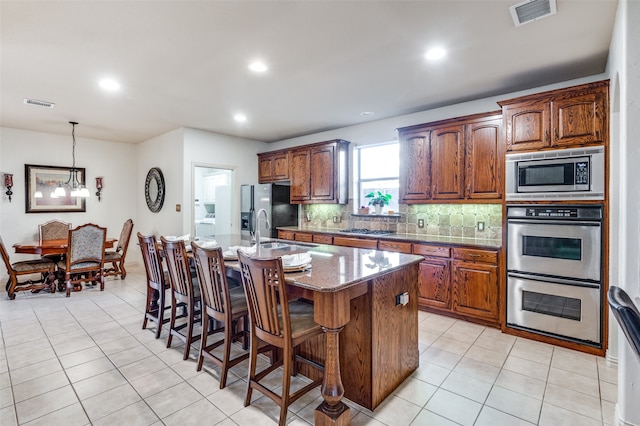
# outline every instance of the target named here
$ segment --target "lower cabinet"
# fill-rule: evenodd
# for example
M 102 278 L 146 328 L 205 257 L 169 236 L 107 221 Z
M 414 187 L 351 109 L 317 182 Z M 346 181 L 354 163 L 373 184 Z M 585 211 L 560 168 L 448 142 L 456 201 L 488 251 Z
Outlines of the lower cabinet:
M 458 317 L 491 325 L 499 325 L 499 293 L 498 252 L 494 250 L 455 248 L 414 244 L 414 253 L 425 255 L 425 260 L 420 263 L 419 272 L 418 305 L 426 310 Z
M 418 294 L 420 307 L 430 307 L 448 310 L 451 309 L 450 263 L 449 259 L 429 258 L 425 258 L 425 260 L 419 264 L 419 281 Z
M 424 256 L 424 260 L 419 264 L 417 301 L 419 309 L 493 326 L 500 326 L 500 292 L 499 251 L 497 250 L 404 242 L 392 240 L 339 236 L 332 236 L 320 233 L 287 231 L 279 230 L 278 236 L 282 239 L 305 241 L 343 246 L 416 254 Z

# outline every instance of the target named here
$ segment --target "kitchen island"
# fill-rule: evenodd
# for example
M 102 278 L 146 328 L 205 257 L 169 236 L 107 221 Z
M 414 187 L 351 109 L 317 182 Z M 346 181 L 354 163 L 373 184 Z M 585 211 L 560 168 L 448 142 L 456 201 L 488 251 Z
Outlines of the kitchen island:
M 321 390 L 324 401 L 316 408 L 315 425 L 350 425 L 350 410 L 342 401 L 343 396 L 371 410 L 377 406 L 419 366 L 418 347 L 417 286 L 418 265 L 423 258 L 417 255 L 317 244 L 283 241 L 279 248 L 260 248 L 259 257 L 272 257 L 305 252 L 312 256 L 311 268 L 302 272 L 286 273 L 286 279 L 292 294 L 313 300 L 315 321 L 323 327 L 325 340 L 319 339 L 303 347 L 302 351 L 325 364 L 324 381 Z M 216 236 L 217 243 L 225 250 L 231 246 L 250 246 L 250 240 L 241 240 L 239 236 Z M 238 262 L 224 262 L 233 271 L 239 271 Z M 312 374 L 301 368 L 303 374 Z

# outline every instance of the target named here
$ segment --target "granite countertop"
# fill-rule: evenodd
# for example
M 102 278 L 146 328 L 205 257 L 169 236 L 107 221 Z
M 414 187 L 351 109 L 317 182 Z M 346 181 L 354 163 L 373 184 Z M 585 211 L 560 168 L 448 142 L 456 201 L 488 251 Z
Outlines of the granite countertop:
M 330 234 L 330 235 L 360 237 L 386 240 L 422 243 L 428 243 L 442 245 L 451 245 L 480 248 L 499 249 L 502 247 L 502 241 L 497 239 L 484 239 L 460 237 L 442 236 L 415 234 L 404 234 L 400 233 L 386 234 L 367 234 L 342 232 L 338 229 L 316 228 L 301 228 L 297 226 L 290 226 L 288 227 L 278 227 L 279 230 L 299 232 L 308 232 Z
M 259 257 L 275 257 L 300 253 L 308 253 L 311 257 L 311 269 L 299 272 L 285 272 L 287 282 L 303 288 L 326 292 L 338 291 L 351 286 L 422 261 L 422 256 L 408 254 L 385 252 L 369 249 L 362 249 L 312 243 L 305 243 L 264 238 L 261 242 L 278 241 L 282 242 L 288 246 L 282 249 L 273 249 L 261 248 Z M 224 252 L 231 246 L 252 246 L 250 239 L 243 239 L 238 235 L 221 235 L 214 238 Z M 239 262 L 225 261 L 225 267 L 239 271 Z

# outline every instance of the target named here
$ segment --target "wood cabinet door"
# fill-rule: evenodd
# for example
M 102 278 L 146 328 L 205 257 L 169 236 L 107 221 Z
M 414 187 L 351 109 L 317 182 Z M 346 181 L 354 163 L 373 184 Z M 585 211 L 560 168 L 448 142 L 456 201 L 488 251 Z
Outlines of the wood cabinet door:
M 464 125 L 457 125 L 446 127 L 433 129 L 431 133 L 431 144 L 432 154 L 431 169 L 432 189 L 432 199 L 462 199 L 464 196 L 464 185 L 463 181 L 464 177 Z
M 271 175 L 273 181 L 285 181 L 289 180 L 289 168 L 288 153 L 284 152 L 272 156 L 272 177 Z
M 551 146 L 550 124 L 550 102 L 548 101 L 528 101 L 506 106 L 503 107 L 503 118 L 506 129 L 506 136 L 507 152 L 512 151 L 533 151 L 539 149 L 547 148 Z
M 598 91 L 593 93 L 562 99 L 555 99 L 552 103 L 552 117 L 553 131 L 552 146 L 567 147 L 589 144 L 604 144 L 606 129 L 606 91 Z
M 335 166 L 336 144 L 331 144 L 323 146 L 311 148 L 311 160 L 310 199 L 320 201 L 335 201 Z
M 310 159 L 310 149 L 301 149 L 292 151 L 290 159 L 291 159 L 291 174 L 290 199 L 292 203 L 306 201 L 310 199 L 310 193 L 311 189 L 310 184 L 310 172 L 311 168 Z
M 450 268 L 448 259 L 427 258 L 419 264 L 418 288 L 419 305 L 449 310 L 451 307 L 450 282 Z
M 482 319 L 497 321 L 499 316 L 498 295 L 498 267 L 494 264 L 477 263 L 458 260 L 452 261 L 453 269 L 452 275 L 453 307 L 453 311 L 462 314 L 471 316 Z
M 400 135 L 400 163 L 401 165 L 399 178 L 400 192 L 400 203 L 414 203 L 431 199 L 431 176 L 430 167 L 431 159 L 430 136 L 430 131 L 425 131 L 411 132 Z
M 273 164 L 271 156 L 265 156 L 259 155 L 258 160 L 258 177 L 259 183 L 268 183 L 272 181 L 272 164 Z
M 465 164 L 465 182 L 466 190 L 465 197 L 471 199 L 490 199 L 501 200 L 503 196 L 503 181 L 505 160 L 502 139 L 502 118 L 473 122 L 466 125 L 465 144 L 466 153 Z

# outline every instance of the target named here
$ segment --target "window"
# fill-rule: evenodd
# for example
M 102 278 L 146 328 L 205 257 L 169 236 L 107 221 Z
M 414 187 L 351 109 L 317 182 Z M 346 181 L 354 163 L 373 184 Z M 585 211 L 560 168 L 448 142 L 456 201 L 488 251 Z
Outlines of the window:
M 359 147 L 357 151 L 358 171 L 357 185 L 358 191 L 357 208 L 361 206 L 368 206 L 369 199 L 364 196 L 373 191 L 379 191 L 393 195 L 389 204 L 384 211 L 391 210 L 398 211 L 399 189 L 399 144 L 395 142 L 383 144 L 366 146 Z

